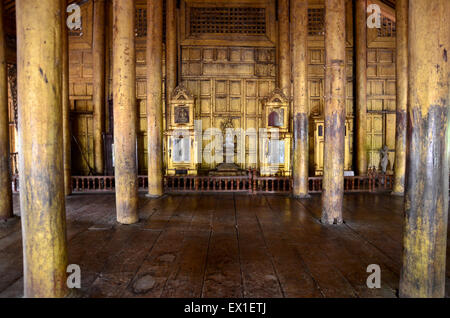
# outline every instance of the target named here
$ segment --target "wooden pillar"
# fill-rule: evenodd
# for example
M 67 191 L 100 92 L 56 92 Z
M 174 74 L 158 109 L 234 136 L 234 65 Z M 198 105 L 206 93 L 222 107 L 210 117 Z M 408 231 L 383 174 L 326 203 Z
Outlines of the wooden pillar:
M 356 163 L 356 168 L 358 175 L 366 175 L 368 166 L 366 145 L 367 123 L 367 24 L 366 15 L 367 5 L 366 0 L 356 0 L 355 9 L 355 52 L 356 74 L 356 154 L 357 158 Z
M 105 0 L 94 0 L 93 34 L 93 47 L 92 51 L 93 55 L 93 96 L 94 112 L 93 121 L 94 131 L 93 135 L 94 139 L 94 150 L 95 172 L 100 175 L 104 175 L 104 151 L 103 134 L 105 130 L 105 48 Z
M 278 74 L 279 78 L 279 86 L 287 97 L 291 96 L 290 86 L 291 76 L 290 46 L 290 34 L 289 30 L 290 26 L 289 17 L 289 0 L 278 0 L 278 35 L 279 43 L 278 48 L 279 52 L 278 53 L 279 57 L 278 58 L 279 70 Z
M 163 4 L 162 0 L 148 0 L 147 5 L 147 98 L 148 156 L 148 176 L 149 190 L 148 195 L 154 197 L 160 197 L 163 193 L 163 178 L 162 139 L 163 127 L 162 94 L 162 58 L 163 48 L 162 44 L 163 16 Z
M 111 0 L 106 0 L 105 3 L 105 64 L 105 97 L 104 120 L 104 125 L 105 133 L 112 132 L 113 123 L 110 119 L 109 108 L 109 102 L 113 99 L 112 90 L 112 49 L 113 45 L 112 41 L 113 37 L 113 4 Z M 105 175 L 106 173 L 106 159 L 105 162 Z M 104 156 L 108 156 L 105 153 Z
M 166 96 L 166 122 L 168 123 L 170 120 L 170 113 L 168 105 L 169 105 L 170 97 L 177 85 L 177 34 L 176 11 L 176 0 L 164 0 L 168 2 L 166 2 L 166 48 L 166 77 L 165 82 Z
M 407 117 L 408 82 L 408 8 L 409 0 L 397 0 L 396 5 L 396 97 L 396 139 L 395 148 L 394 177 L 393 194 L 400 195 L 404 194 L 406 162 L 406 139 Z
M 135 21 L 135 10 L 134 1 L 124 0 L 114 0 L 113 52 L 114 56 L 113 63 L 114 118 L 115 185 L 116 189 L 116 209 L 118 222 L 124 224 L 132 224 L 138 222 L 138 197 L 137 162 L 137 121 L 136 88 L 135 43 L 135 35 L 134 31 Z
M 308 127 L 309 113 L 307 87 L 308 84 L 307 79 L 307 50 L 308 28 L 308 0 L 291 0 L 291 28 L 292 50 L 293 91 L 294 136 L 294 169 L 293 174 L 294 184 L 293 193 L 295 197 L 308 197 L 308 181 L 309 173 L 308 169 L 309 157 L 309 150 Z
M 342 223 L 342 209 L 344 189 L 344 158 L 345 148 L 344 144 L 345 136 L 345 0 L 325 0 L 325 65 L 326 69 L 325 76 L 325 96 L 324 119 L 325 124 L 324 139 L 324 168 L 322 202 L 322 222 L 327 224 Z
M 3 1 L 0 1 L 0 220 L 11 218 L 13 214 L 11 182 L 10 159 L 9 130 L 8 101 L 8 86 L 6 56 L 6 51 L 5 34 L 3 22 Z
M 446 0 L 415 0 L 409 2 L 409 75 L 407 147 L 406 189 L 405 196 L 405 221 L 403 243 L 403 264 L 400 281 L 400 297 L 444 297 L 446 274 L 446 258 L 449 176 L 447 152 L 448 144 L 449 83 L 450 21 L 450 2 Z
M 24 261 L 24 297 L 64 297 L 67 293 L 66 277 L 67 257 L 63 163 L 62 110 L 62 16 L 61 0 L 42 0 L 38 1 L 16 0 L 17 26 L 18 97 L 19 111 L 19 143 L 20 199 Z
M 63 135 L 63 156 L 64 178 L 64 187 L 65 195 L 67 196 L 72 194 L 71 165 L 71 138 L 70 115 L 69 83 L 69 52 L 68 29 L 66 23 L 66 14 L 67 0 L 61 0 L 63 10 L 62 19 L 62 113 Z

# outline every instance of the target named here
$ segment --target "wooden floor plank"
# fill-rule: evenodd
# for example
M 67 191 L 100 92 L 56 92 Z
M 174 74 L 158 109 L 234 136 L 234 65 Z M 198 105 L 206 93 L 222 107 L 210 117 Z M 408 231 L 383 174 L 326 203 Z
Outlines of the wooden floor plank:
M 207 264 L 205 275 L 205 279 L 202 292 L 202 297 L 209 298 L 215 297 L 224 298 L 236 298 L 243 297 L 241 282 L 242 282 L 236 227 L 235 211 L 233 195 L 228 194 L 215 197 L 215 206 L 212 225 L 212 233 L 208 251 Z
M 153 211 L 152 215 L 145 220 L 146 225 L 144 226 L 148 229 L 159 230 L 165 229 L 169 220 L 170 220 L 180 207 L 186 196 L 168 196 L 162 200 L 158 201 L 156 205 L 151 207 L 152 211 Z
M 114 194 L 87 195 L 81 194 L 68 197 L 66 201 L 69 263 L 80 265 L 82 282 L 81 296 L 86 297 L 252 297 L 395 297 L 400 273 L 403 221 L 403 198 L 382 194 L 351 194 L 344 197 L 344 225 L 321 225 L 321 197 L 317 194 L 306 200 L 295 200 L 285 196 L 275 196 L 219 194 L 167 195 L 154 199 L 139 195 L 140 222 L 130 226 L 121 225 L 116 222 Z M 20 218 L 0 223 L 0 297 L 21 297 L 23 293 L 22 246 Z M 382 289 L 368 289 L 366 283 L 367 275 L 366 269 L 369 264 L 381 265 Z M 450 277 L 450 247 L 447 251 L 447 267 L 446 296 L 449 297 Z M 19 199 L 14 195 L 14 210 L 16 215 L 20 215 Z
M 183 247 L 181 248 L 182 252 L 176 265 L 169 277 L 161 296 L 165 298 L 197 298 L 201 297 L 203 283 L 205 272 L 207 253 L 211 235 L 211 231 L 200 231 L 196 232 L 192 231 L 188 231 L 184 239 Z
M 321 247 L 331 261 L 343 274 L 355 289 L 360 297 L 395 297 L 398 286 L 398 272 L 395 272 L 395 267 L 389 258 L 362 238 L 355 235 L 343 224 L 341 225 L 322 225 L 322 228 L 328 231 L 332 237 L 331 239 L 318 241 Z M 369 274 L 366 271 L 368 265 L 375 264 L 381 266 L 382 276 L 381 274 L 382 285 L 382 289 L 369 289 L 366 284 L 366 280 Z M 298 201 L 315 217 L 320 216 L 321 206 L 316 198 L 305 200 Z M 316 219 L 317 223 L 320 220 Z
M 358 294 L 351 285 L 338 269 L 332 264 L 320 246 L 320 240 L 332 239 L 329 233 L 326 233 L 318 222 L 312 220 L 303 206 L 297 205 L 295 201 L 287 198 L 273 197 L 268 199 L 270 206 L 276 205 L 282 207 L 279 212 L 285 214 L 284 225 L 288 230 L 286 232 L 291 244 L 295 246 L 299 255 L 301 256 L 311 275 L 317 283 L 322 294 L 326 297 L 354 297 Z M 278 200 L 278 203 L 273 202 Z
M 158 237 L 156 243 L 147 256 L 143 261 L 126 290 L 122 293 L 122 297 L 161 297 L 168 280 L 171 274 L 177 266 L 180 261 L 181 250 L 185 240 L 185 232 L 178 227 L 179 223 L 180 208 L 188 214 L 192 214 L 196 203 L 192 198 L 187 198 L 184 196 L 169 197 L 165 205 L 161 205 L 157 211 L 145 222 L 144 229 L 152 231 L 160 231 L 161 233 Z M 188 227 L 188 223 L 182 226 Z
M 210 232 L 212 230 L 213 218 L 215 203 L 215 197 L 212 195 L 203 195 L 197 199 L 201 200 L 200 201 L 194 214 L 191 220 L 189 230 L 194 231 L 206 231 Z
M 240 255 L 243 280 L 244 297 L 253 298 L 278 298 L 283 297 L 280 282 L 277 275 L 269 252 L 267 248 L 253 208 L 252 197 L 239 195 L 235 197 L 236 203 L 238 230 L 238 234 L 240 250 Z
M 188 212 L 182 227 L 176 226 L 168 226 L 169 230 L 177 227 L 185 232 L 184 242 L 178 259 L 169 277 L 162 293 L 162 297 L 201 297 L 206 267 L 207 254 L 211 236 L 212 223 L 212 219 L 214 211 L 214 197 L 209 195 L 191 195 L 191 199 L 195 200 L 196 204 L 191 206 Z M 189 224 L 186 222 L 190 220 Z
M 133 233 L 129 240 L 124 244 L 122 244 L 122 248 L 119 253 L 115 254 L 113 257 L 109 258 L 102 270 L 102 274 L 107 274 L 116 275 L 122 273 L 127 273 L 127 276 L 121 276 L 121 281 L 124 284 L 117 288 L 116 287 L 115 295 L 120 296 L 125 292 L 125 288 L 129 287 L 130 283 L 133 278 L 151 249 L 153 248 L 156 241 L 160 235 L 160 232 L 156 231 L 142 229 L 136 228 L 128 229 Z M 93 287 L 95 288 L 96 283 L 95 281 Z M 103 276 L 100 280 L 104 280 Z M 129 272 L 132 275 L 128 275 Z
M 4 291 L 18 280 L 23 276 L 22 248 L 18 248 L 18 252 L 12 253 L 0 252 L 0 293 Z
M 286 230 L 283 226 L 283 216 L 279 207 L 270 207 L 267 203 L 267 198 L 264 197 L 266 203 L 257 209 L 256 213 L 268 248 L 273 259 L 275 268 L 282 287 L 284 296 L 287 297 L 323 297 L 317 284 L 311 275 L 303 260 L 294 246 L 286 235 Z
M 6 238 L 12 234 L 12 233 L 17 232 L 21 230 L 21 225 L 20 218 L 16 217 L 6 221 L 0 221 L 0 243 L 3 238 Z
M 98 276 L 89 289 L 88 293 L 90 297 L 116 297 L 120 296 L 128 285 L 149 251 L 153 246 L 160 233 L 158 232 L 140 229 L 139 225 L 134 226 L 119 226 L 115 229 L 112 237 L 105 249 L 108 256 L 104 262 L 104 264 Z M 115 287 L 113 296 L 109 290 L 109 282 L 113 281 L 115 277 L 119 277 L 120 284 Z
M 156 298 L 161 297 L 162 292 L 171 273 L 176 264 L 177 259 L 183 243 L 184 237 L 184 233 L 176 230 L 167 230 L 162 232 L 153 248 L 141 264 L 130 285 L 122 294 L 123 297 L 145 297 Z

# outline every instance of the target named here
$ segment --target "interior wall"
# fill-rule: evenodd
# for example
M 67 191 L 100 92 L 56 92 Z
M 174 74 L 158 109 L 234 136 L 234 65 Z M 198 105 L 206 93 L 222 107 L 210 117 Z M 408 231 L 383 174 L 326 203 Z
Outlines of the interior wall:
M 69 31 L 69 84 L 71 132 L 74 138 L 72 140 L 72 173 L 75 174 L 87 175 L 90 171 L 89 167 L 94 168 L 94 151 L 93 128 L 93 66 L 92 54 L 93 2 L 89 1 L 81 6 L 82 29 L 78 31 Z
M 188 34 L 188 20 L 185 12 L 187 3 L 196 2 L 202 5 L 212 2 L 204 0 L 183 0 L 178 11 L 180 50 L 181 81 L 196 98 L 196 117 L 202 120 L 203 128 L 218 127 L 224 119 L 231 117 L 237 128 L 261 127 L 262 101 L 276 87 L 276 27 L 275 0 L 262 0 L 257 3 L 266 5 L 269 29 L 264 37 L 252 38 L 236 36 L 230 37 L 193 36 Z M 395 136 L 395 35 L 386 31 L 390 27 L 384 27 L 381 32 L 375 29 L 368 29 L 368 122 L 367 137 L 369 165 L 379 167 L 379 149 L 386 143 L 390 149 L 390 169 L 394 160 Z M 85 174 L 89 173 L 88 164 L 93 166 L 93 144 L 92 65 L 92 1 L 82 5 L 82 15 L 83 27 L 82 34 L 73 34 L 70 38 L 70 91 L 72 128 L 80 146 L 73 144 L 73 174 Z M 310 20 L 310 35 L 308 41 L 308 90 L 311 116 L 310 121 L 310 165 L 312 174 L 320 169 L 320 145 L 315 137 L 315 123 L 323 119 L 324 47 L 324 37 L 320 30 L 320 20 L 316 18 L 324 9 L 322 0 L 309 0 Z M 140 174 L 145 174 L 147 169 L 147 146 L 145 93 L 146 73 L 145 50 L 145 33 L 146 25 L 142 17 L 145 10 L 145 0 L 138 0 L 136 6 L 138 11 L 136 60 L 137 66 L 137 93 L 139 117 L 138 153 Z M 346 168 L 352 169 L 354 113 L 353 72 L 353 31 L 352 0 L 347 0 L 347 82 L 348 154 L 346 158 Z M 233 6 L 247 6 L 241 0 L 226 1 Z M 111 35 L 108 39 L 109 52 L 112 60 Z M 210 169 L 215 167 L 204 162 L 201 168 Z M 111 84 L 112 66 L 110 62 L 108 77 Z M 241 168 L 249 168 L 250 164 L 244 164 Z M 111 96 L 111 85 L 108 85 L 109 96 Z M 385 15 L 392 17 L 393 10 Z M 113 28 L 107 27 L 110 35 Z M 82 156 L 79 147 L 84 152 Z M 112 14 L 110 7 L 110 19 Z

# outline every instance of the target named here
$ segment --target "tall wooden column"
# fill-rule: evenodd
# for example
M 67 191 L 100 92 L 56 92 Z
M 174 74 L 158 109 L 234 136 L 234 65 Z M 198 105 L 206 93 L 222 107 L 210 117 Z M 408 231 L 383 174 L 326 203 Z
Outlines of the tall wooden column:
M 367 0 L 356 0 L 355 13 L 355 45 L 356 81 L 356 154 L 357 158 L 356 163 L 356 168 L 358 175 L 367 175 L 367 165 L 368 167 L 366 146 L 367 122 L 367 24 L 366 20 Z
M 393 194 L 400 195 L 404 194 L 406 162 L 406 139 L 407 117 L 408 82 L 408 8 L 409 0 L 397 0 L 396 5 L 396 97 L 396 137 L 395 148 L 394 177 Z
M 324 143 L 324 168 L 322 202 L 322 222 L 327 224 L 342 223 L 342 209 L 344 189 L 344 155 L 345 149 L 344 145 L 345 135 L 345 0 L 325 0 L 325 53 L 326 57 L 324 122 L 325 122 Z
M 61 97 L 62 85 L 62 47 L 61 0 L 42 0 L 38 1 L 16 0 L 18 50 L 17 54 L 18 70 L 19 135 L 20 197 L 24 261 L 24 297 L 64 297 L 67 293 L 66 277 L 67 255 L 63 164 L 62 111 L 62 101 Z
M 293 177 L 294 181 L 293 194 L 297 197 L 308 197 L 308 179 L 309 173 L 308 169 L 309 157 L 308 125 L 309 113 L 307 87 L 307 56 L 308 20 L 308 0 L 291 0 L 291 27 L 292 49 L 293 94 L 294 133 L 294 166 Z
M 448 161 L 448 135 L 449 85 L 450 19 L 448 15 L 450 11 L 450 2 L 446 0 L 414 0 L 409 3 L 409 96 L 407 140 L 407 158 L 405 204 L 405 220 L 403 244 L 403 264 L 400 282 L 400 297 L 444 297 L 446 274 L 446 256 L 449 178 Z
M 3 1 L 0 1 L 0 220 L 9 218 L 13 216 L 12 195 L 11 185 L 10 164 L 9 126 L 8 105 L 8 90 L 7 86 L 8 82 L 7 77 L 6 52 L 5 48 L 6 48 L 4 27 L 3 22 Z
M 138 222 L 138 198 L 137 167 L 137 119 L 136 94 L 135 37 L 134 31 L 135 21 L 135 10 L 134 1 L 124 0 L 114 0 L 113 52 L 114 56 L 113 63 L 114 118 L 115 185 L 116 189 L 116 209 L 118 222 L 124 224 L 132 224 Z
M 166 105 L 166 122 L 169 122 L 170 118 L 170 113 L 168 105 L 172 93 L 177 85 L 177 34 L 176 11 L 176 0 L 165 0 L 166 1 L 166 44 L 165 48 L 166 52 L 166 77 L 165 81 Z
M 67 196 L 72 194 L 71 165 L 71 138 L 70 115 L 69 83 L 69 52 L 68 29 L 66 23 L 66 14 L 67 0 L 61 0 L 63 10 L 62 19 L 62 114 L 63 136 L 63 156 L 64 178 L 64 187 L 65 195 Z
M 147 94 L 147 115 L 148 149 L 148 170 L 149 196 L 160 197 L 163 193 L 163 171 L 162 148 L 163 116 L 162 107 L 162 54 L 163 50 L 162 43 L 163 36 L 162 32 L 163 28 L 163 4 L 162 0 L 148 0 L 147 3 Z
M 104 175 L 104 151 L 103 134 L 105 130 L 105 58 L 105 0 L 94 0 L 93 36 L 93 96 L 94 112 L 93 121 L 94 131 L 93 135 L 94 139 L 94 150 L 95 172 L 100 175 Z
M 278 38 L 279 42 L 278 49 L 279 50 L 278 54 L 279 84 L 280 89 L 282 89 L 284 94 L 288 97 L 291 96 L 290 86 L 291 76 L 290 46 L 289 13 L 289 0 L 278 0 Z

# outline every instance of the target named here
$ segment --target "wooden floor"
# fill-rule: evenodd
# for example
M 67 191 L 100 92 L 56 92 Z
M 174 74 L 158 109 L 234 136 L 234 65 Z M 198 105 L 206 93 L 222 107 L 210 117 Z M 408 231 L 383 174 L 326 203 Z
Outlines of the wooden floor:
M 82 272 L 82 285 L 81 294 L 85 297 L 396 297 L 401 263 L 402 217 L 403 198 L 387 195 L 359 194 L 345 196 L 344 225 L 325 226 L 320 223 L 320 195 L 307 200 L 296 200 L 280 196 L 253 196 L 225 194 L 221 195 L 205 195 L 165 196 L 159 199 L 140 198 L 140 224 L 126 226 L 115 224 L 114 195 L 77 195 L 67 199 L 67 210 L 69 263 L 80 265 Z M 21 297 L 23 285 L 22 272 L 22 252 L 20 221 L 16 219 L 0 226 L 0 297 Z M 368 275 L 366 269 L 369 264 L 378 264 L 381 268 L 382 289 L 367 289 L 366 282 Z M 447 298 L 450 290 L 450 253 L 447 253 Z

